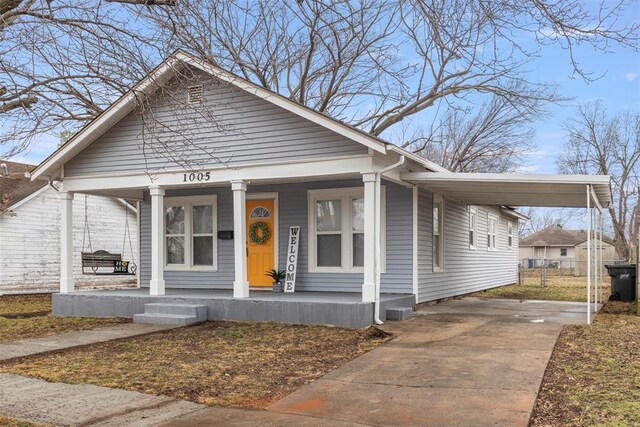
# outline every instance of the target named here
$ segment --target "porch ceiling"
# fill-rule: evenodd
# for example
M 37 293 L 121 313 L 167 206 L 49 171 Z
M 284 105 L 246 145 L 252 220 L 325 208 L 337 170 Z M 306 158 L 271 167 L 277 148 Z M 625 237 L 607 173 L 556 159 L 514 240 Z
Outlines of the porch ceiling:
M 437 172 L 410 172 L 401 175 L 402 179 L 464 203 L 474 205 L 517 206 L 581 208 L 587 207 L 587 185 L 591 185 L 595 196 L 603 207 L 608 207 L 611 202 L 611 194 L 609 188 L 609 176 L 571 175 L 534 175 L 512 174 L 459 173 Z

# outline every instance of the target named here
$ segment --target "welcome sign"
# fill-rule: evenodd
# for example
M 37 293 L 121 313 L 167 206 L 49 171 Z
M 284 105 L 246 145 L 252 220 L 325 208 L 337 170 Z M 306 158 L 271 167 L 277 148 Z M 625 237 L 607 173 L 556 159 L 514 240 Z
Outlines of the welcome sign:
M 297 261 L 300 233 L 300 226 L 291 226 L 289 236 L 287 253 L 286 276 L 284 290 L 286 292 L 295 292 L 295 284 L 297 265 Z

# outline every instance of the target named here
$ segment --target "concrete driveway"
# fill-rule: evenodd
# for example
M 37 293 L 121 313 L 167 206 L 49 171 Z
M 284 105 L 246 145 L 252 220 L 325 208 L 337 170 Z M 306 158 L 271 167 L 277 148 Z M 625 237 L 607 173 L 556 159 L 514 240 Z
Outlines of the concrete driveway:
M 465 298 L 427 307 L 417 311 L 412 320 L 405 322 L 387 322 L 382 328 L 398 336 L 390 343 L 372 351 L 268 407 L 273 412 L 311 416 L 318 419 L 372 425 L 468 426 L 473 425 L 527 426 L 542 378 L 563 323 L 584 322 L 585 305 L 573 303 L 535 302 L 474 298 Z

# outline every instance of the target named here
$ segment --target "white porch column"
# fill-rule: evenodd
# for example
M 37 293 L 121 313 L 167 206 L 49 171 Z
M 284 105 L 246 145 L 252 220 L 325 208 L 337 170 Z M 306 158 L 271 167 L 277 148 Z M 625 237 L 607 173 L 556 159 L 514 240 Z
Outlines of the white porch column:
M 61 245 L 60 250 L 61 255 L 60 272 L 60 293 L 74 292 L 73 259 L 73 193 L 62 191 L 60 193 L 62 205 L 61 216 L 61 228 L 60 241 Z
M 246 183 L 242 180 L 232 180 L 231 184 L 233 192 L 234 237 L 235 280 L 233 284 L 233 294 L 234 298 L 249 298 L 249 284 L 247 278 L 246 216 Z
M 375 280 L 376 276 L 375 259 L 375 250 L 376 234 L 375 236 L 376 190 L 375 186 L 376 180 L 376 173 L 363 173 L 362 177 L 364 184 L 364 269 L 362 293 L 362 302 L 375 302 Z
M 151 204 L 151 268 L 150 295 L 155 296 L 160 296 L 165 294 L 165 283 L 163 275 L 165 251 L 164 226 L 164 201 L 165 189 L 159 186 L 150 186 Z

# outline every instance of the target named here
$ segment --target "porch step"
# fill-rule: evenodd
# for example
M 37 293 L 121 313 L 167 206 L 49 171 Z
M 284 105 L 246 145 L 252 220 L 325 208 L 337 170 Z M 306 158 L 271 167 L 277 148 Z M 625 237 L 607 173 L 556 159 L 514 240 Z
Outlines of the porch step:
M 387 320 L 394 321 L 402 321 L 411 319 L 413 311 L 413 309 L 409 307 L 390 307 L 386 309 L 386 316 Z
M 133 314 L 134 323 L 168 324 L 172 325 L 185 326 L 201 323 L 207 320 L 207 307 L 204 305 L 178 304 L 154 303 L 145 304 L 145 312 L 140 314 Z

